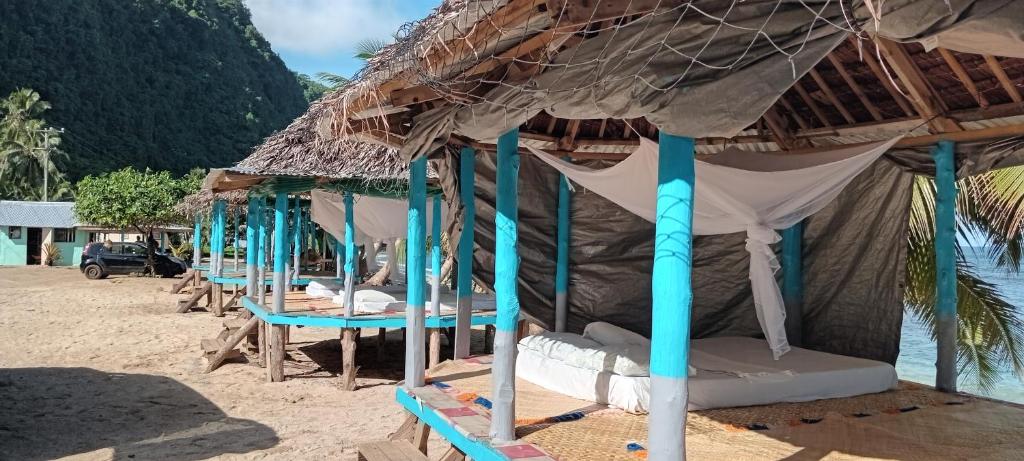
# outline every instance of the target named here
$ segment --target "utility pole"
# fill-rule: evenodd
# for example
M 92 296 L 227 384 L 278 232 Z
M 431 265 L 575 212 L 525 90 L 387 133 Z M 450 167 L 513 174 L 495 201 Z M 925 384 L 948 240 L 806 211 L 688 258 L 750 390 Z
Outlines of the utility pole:
M 57 130 L 50 128 L 41 129 L 44 135 L 44 147 L 42 147 L 44 159 L 42 168 L 43 170 L 43 201 L 48 202 L 48 171 L 49 165 L 50 147 L 49 143 L 50 139 L 50 133 L 54 131 L 61 134 L 64 134 L 64 128 Z

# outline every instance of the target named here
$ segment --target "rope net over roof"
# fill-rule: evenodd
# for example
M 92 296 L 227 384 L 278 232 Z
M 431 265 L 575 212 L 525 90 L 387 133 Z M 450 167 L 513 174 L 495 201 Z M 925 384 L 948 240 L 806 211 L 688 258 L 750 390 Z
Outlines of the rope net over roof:
M 1024 22 L 1011 1 L 891 1 L 725 0 L 686 1 L 676 0 L 588 1 L 580 0 L 446 0 L 433 14 L 400 30 L 399 40 L 376 55 L 351 86 L 324 99 L 331 109 L 324 119 L 334 137 L 355 137 L 398 147 L 406 159 L 427 153 L 452 139 L 491 141 L 504 131 L 525 124 L 535 134 L 548 134 L 557 150 L 575 151 L 581 123 L 590 120 L 591 132 L 616 132 L 619 139 L 650 135 L 659 128 L 675 134 L 707 139 L 730 139 L 753 134 L 783 150 L 812 144 L 799 141 L 798 131 L 909 118 L 927 123 L 929 132 L 955 131 L 955 107 L 977 100 L 979 108 L 1020 101 L 1019 83 L 1024 74 L 1019 59 L 998 59 L 990 55 L 1024 57 Z M 920 63 L 927 60 L 912 42 L 921 42 L 951 67 L 949 73 L 968 81 L 954 88 L 953 105 L 935 95 L 936 79 L 924 76 Z M 950 50 L 988 54 L 967 58 Z

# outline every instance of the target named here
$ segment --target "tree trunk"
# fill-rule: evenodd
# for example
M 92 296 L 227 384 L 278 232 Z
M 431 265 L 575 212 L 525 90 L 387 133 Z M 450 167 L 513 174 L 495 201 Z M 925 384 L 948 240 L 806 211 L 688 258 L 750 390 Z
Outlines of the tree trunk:
M 440 281 L 442 286 L 447 285 L 451 284 L 444 282 L 449 279 L 451 276 L 455 261 L 454 256 L 455 255 L 449 254 L 443 262 L 441 270 L 441 277 Z
M 137 227 L 137 230 L 146 235 L 146 241 L 147 253 L 146 264 L 143 270 L 143 275 L 148 274 L 151 276 L 157 276 L 155 268 L 155 255 L 157 242 L 153 236 L 153 230 L 149 229 L 145 231 Z
M 366 280 L 365 284 L 373 286 L 383 286 L 387 284 L 390 279 L 390 275 L 392 268 L 392 264 L 389 260 L 385 265 L 378 270 L 372 277 Z

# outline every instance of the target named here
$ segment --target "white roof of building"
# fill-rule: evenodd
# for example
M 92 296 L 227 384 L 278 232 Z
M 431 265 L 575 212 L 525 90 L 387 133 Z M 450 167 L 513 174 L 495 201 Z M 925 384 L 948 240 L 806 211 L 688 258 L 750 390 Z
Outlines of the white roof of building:
M 16 226 L 50 228 L 70 228 L 79 226 L 74 211 L 75 202 L 40 202 L 18 201 L 0 201 L 0 226 Z

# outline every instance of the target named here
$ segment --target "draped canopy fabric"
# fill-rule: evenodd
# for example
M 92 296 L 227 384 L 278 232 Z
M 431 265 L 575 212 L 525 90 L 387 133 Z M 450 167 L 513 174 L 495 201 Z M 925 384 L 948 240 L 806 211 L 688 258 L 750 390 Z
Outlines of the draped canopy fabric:
M 695 167 L 695 187 L 693 231 L 695 235 L 715 235 L 746 231 L 746 249 L 750 254 L 749 272 L 758 322 L 776 358 L 787 352 L 789 347 L 785 334 L 785 309 L 781 293 L 773 275 L 780 267 L 771 245 L 781 240 L 775 230 L 789 227 L 820 210 L 835 198 L 849 182 L 893 146 L 898 139 L 807 154 L 790 154 L 754 153 L 731 149 L 714 156 L 713 162 L 697 161 Z M 609 168 L 595 170 L 565 162 L 552 155 L 527 147 L 534 155 L 575 182 L 650 222 L 656 221 L 658 144 L 642 138 L 639 148 L 625 160 Z
M 390 240 L 407 237 L 408 231 L 408 202 L 404 200 L 361 195 L 355 195 L 353 207 L 355 212 L 354 223 L 356 230 L 355 240 L 361 243 L 370 240 Z M 340 241 L 345 241 L 345 212 L 342 194 L 319 190 L 312 190 L 311 219 Z M 432 206 L 426 206 L 426 228 L 430 229 L 433 216 Z M 447 214 L 442 207 L 442 224 Z

